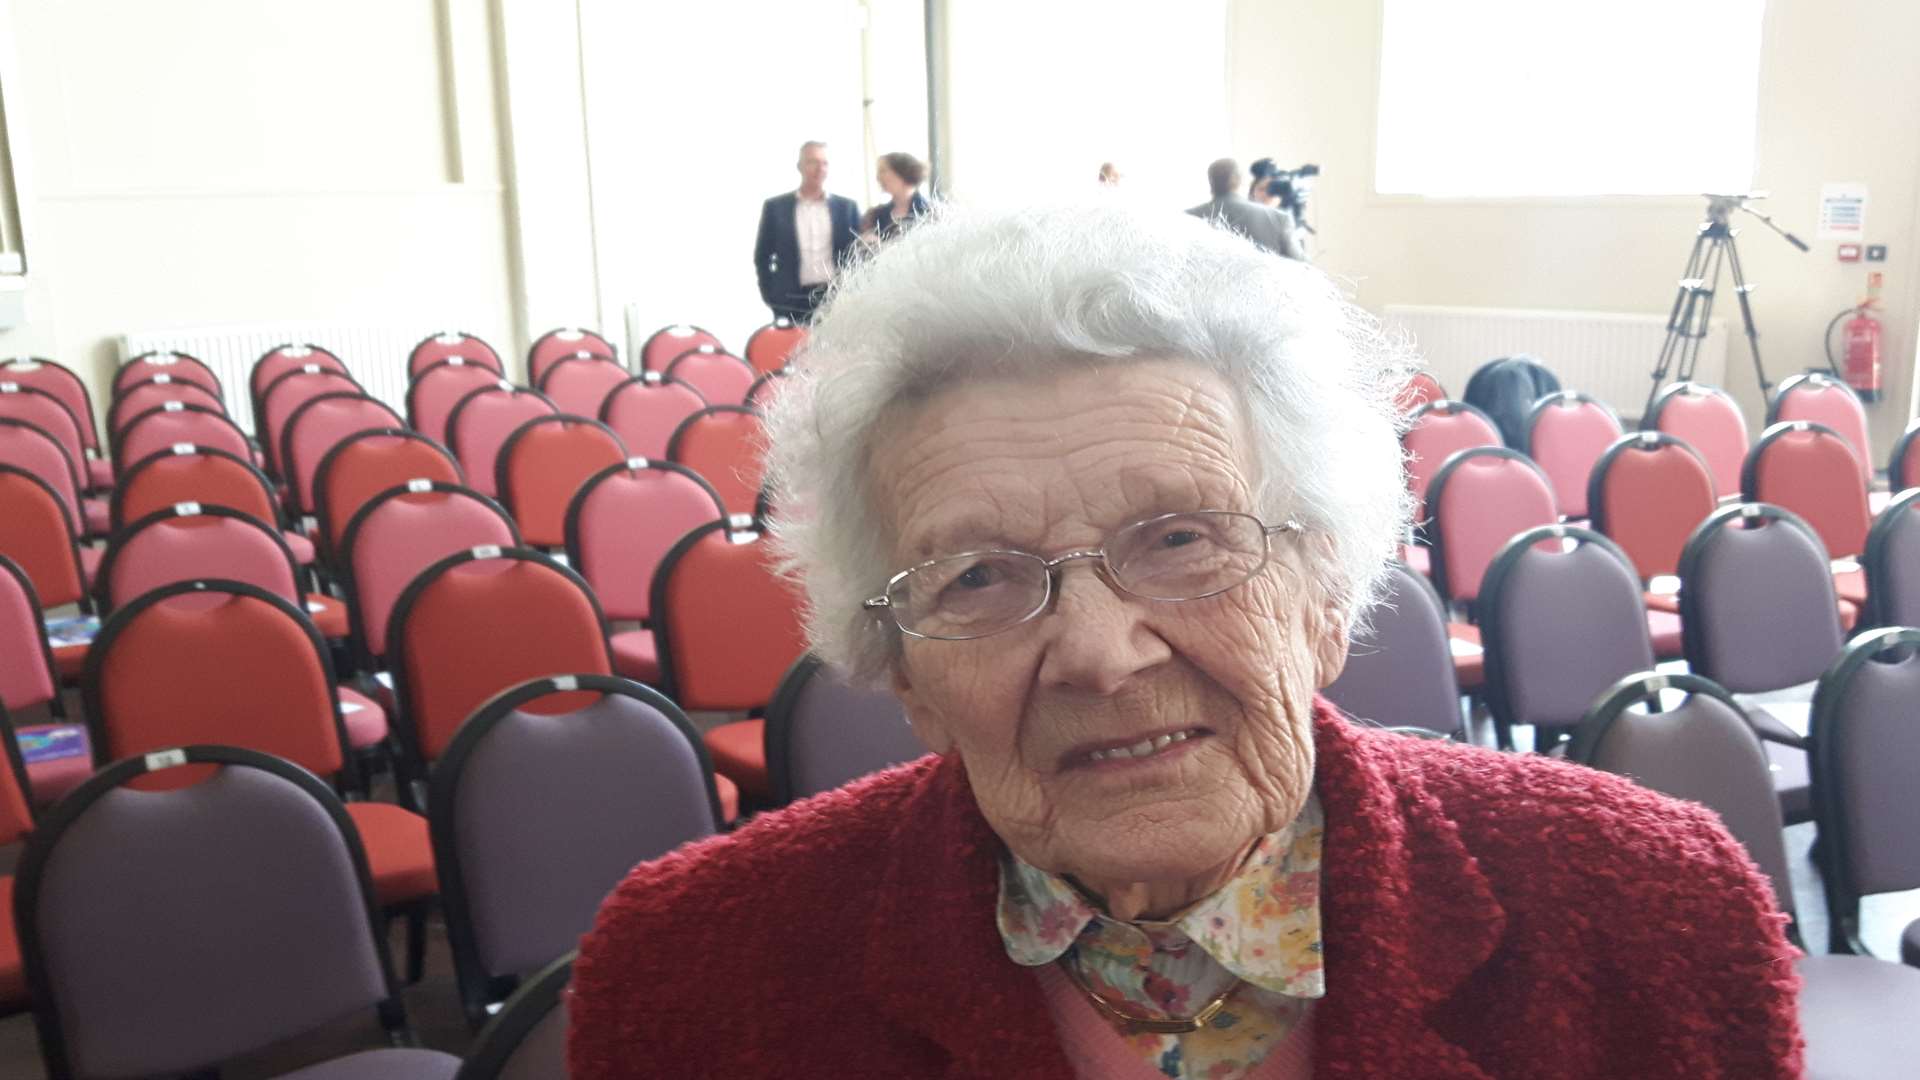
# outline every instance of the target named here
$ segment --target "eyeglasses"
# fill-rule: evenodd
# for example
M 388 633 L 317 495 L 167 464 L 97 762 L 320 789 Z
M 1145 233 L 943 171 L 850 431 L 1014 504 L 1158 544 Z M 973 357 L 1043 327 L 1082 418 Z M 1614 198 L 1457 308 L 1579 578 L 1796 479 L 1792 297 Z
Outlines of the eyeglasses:
M 875 618 L 889 618 L 908 636 L 938 640 L 969 640 L 1003 632 L 1046 611 L 1059 587 L 1057 579 L 1065 564 L 1078 560 L 1097 560 L 1099 573 L 1119 592 L 1146 599 L 1173 602 L 1203 599 L 1228 591 L 1250 580 L 1270 561 L 1272 536 L 1301 530 L 1296 521 L 1269 526 L 1250 514 L 1226 511 L 1199 511 L 1163 515 L 1126 525 L 1109 536 L 1100 548 L 1071 551 L 1051 559 L 1011 550 L 980 550 L 929 560 L 893 575 L 883 594 L 866 599 L 862 608 Z

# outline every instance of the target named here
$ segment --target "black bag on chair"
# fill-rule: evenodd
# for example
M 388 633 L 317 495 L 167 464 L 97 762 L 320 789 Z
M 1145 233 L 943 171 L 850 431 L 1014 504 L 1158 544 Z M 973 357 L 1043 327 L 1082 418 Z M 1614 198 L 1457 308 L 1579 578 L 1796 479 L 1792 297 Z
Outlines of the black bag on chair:
M 1480 367 L 1468 381 L 1462 400 L 1486 412 L 1495 422 L 1507 446 L 1525 453 L 1527 420 L 1533 404 L 1541 397 L 1557 392 L 1562 388 L 1558 378 L 1538 360 L 1524 354 L 1494 360 Z

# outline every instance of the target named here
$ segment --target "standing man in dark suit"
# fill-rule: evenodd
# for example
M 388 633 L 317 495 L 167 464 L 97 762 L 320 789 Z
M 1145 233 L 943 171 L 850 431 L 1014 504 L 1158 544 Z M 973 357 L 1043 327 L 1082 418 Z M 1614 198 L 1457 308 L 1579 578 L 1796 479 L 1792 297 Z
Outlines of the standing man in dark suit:
M 1292 215 L 1286 211 L 1252 202 L 1239 194 L 1242 178 L 1237 162 L 1227 157 L 1210 164 L 1208 175 L 1212 199 L 1189 210 L 1190 214 L 1205 219 L 1221 221 L 1265 250 L 1291 258 L 1304 259 L 1304 253 L 1296 238 Z
M 801 145 L 797 167 L 802 180 L 797 190 L 765 200 L 754 253 L 760 293 L 775 315 L 801 324 L 809 320 L 843 258 L 856 242 L 859 219 L 858 205 L 849 198 L 826 194 L 825 185 L 829 164 L 825 142 L 809 141 Z

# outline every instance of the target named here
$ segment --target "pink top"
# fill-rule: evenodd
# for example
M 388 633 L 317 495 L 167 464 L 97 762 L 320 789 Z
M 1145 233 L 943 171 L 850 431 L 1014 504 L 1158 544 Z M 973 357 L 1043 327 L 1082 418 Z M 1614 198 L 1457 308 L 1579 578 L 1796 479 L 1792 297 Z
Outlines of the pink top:
M 1049 1011 L 1059 1031 L 1062 1047 L 1080 1080 L 1167 1080 L 1168 1073 L 1145 1060 L 1093 1006 L 1057 965 L 1049 964 L 1033 969 L 1045 995 Z M 1309 1080 L 1312 1072 L 1312 1009 L 1308 1006 L 1285 1039 L 1271 1048 L 1259 1062 L 1239 1075 L 1246 1080 Z

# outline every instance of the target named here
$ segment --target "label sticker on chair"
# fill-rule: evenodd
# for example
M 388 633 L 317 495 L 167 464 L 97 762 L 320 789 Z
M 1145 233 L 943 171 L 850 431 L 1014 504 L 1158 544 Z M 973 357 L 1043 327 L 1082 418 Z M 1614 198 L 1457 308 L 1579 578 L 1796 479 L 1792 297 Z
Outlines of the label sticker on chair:
M 408 491 L 414 493 L 424 493 L 432 490 L 433 481 L 425 478 L 415 478 L 408 481 L 406 485 Z
M 177 412 L 184 411 L 185 407 L 184 403 L 176 400 L 163 403 L 162 408 L 164 412 Z
M 731 544 L 740 545 L 753 543 L 760 538 L 760 533 L 749 530 L 742 531 L 730 531 L 727 538 Z
M 282 355 L 291 358 L 303 357 L 313 354 L 313 349 L 305 345 L 292 345 L 281 350 Z
M 452 366 L 465 366 L 466 362 L 465 358 L 457 355 L 446 358 L 445 362 Z
M 650 462 L 645 457 L 632 457 L 627 460 L 626 464 L 627 468 L 634 470 L 643 470 L 650 467 Z
M 300 369 L 303 373 L 314 374 L 320 373 L 322 369 L 319 365 L 310 363 L 301 365 Z
M 754 524 L 752 514 L 730 514 L 727 519 L 730 527 L 737 530 L 750 528 Z
M 179 359 L 176 355 L 169 353 L 162 353 L 146 358 L 145 362 L 150 365 L 165 366 L 172 365 L 178 363 Z
M 584 332 L 578 329 L 565 329 L 557 331 L 555 335 L 556 339 L 564 341 L 578 341 L 584 338 Z
M 341 702 L 339 706 L 339 714 L 343 716 L 349 715 L 363 710 L 365 706 L 357 702 Z
M 20 387 L 17 382 L 0 382 L 0 393 L 19 393 Z
M 435 341 L 440 344 L 445 345 L 451 345 L 460 343 L 463 339 L 463 335 L 458 332 L 452 331 L 444 331 L 435 337 Z
M 194 444 L 184 442 L 172 444 L 171 451 L 174 455 L 184 456 L 192 454 L 196 451 Z
M 473 558 L 478 559 L 496 558 L 501 556 L 502 548 L 497 545 L 482 545 L 471 548 L 470 553 Z
M 177 516 L 190 516 L 199 515 L 202 511 L 201 503 L 195 501 L 185 501 L 174 504 L 173 510 Z
M 144 765 L 147 771 L 156 771 L 161 769 L 180 766 L 187 763 L 187 756 L 185 751 L 180 749 L 171 749 L 147 754 L 144 758 Z
M 663 376 L 661 372 L 649 370 L 642 374 L 642 379 L 644 383 L 651 385 L 657 385 L 663 382 Z
M 511 382 L 505 379 L 501 379 L 496 382 L 497 388 L 510 393 L 514 391 L 515 387 Z
M 153 377 L 152 381 L 157 384 L 162 385 L 170 385 L 173 381 L 170 374 L 162 373 Z
M 550 681 L 554 691 L 573 691 L 579 689 L 579 681 L 577 676 L 557 676 Z

